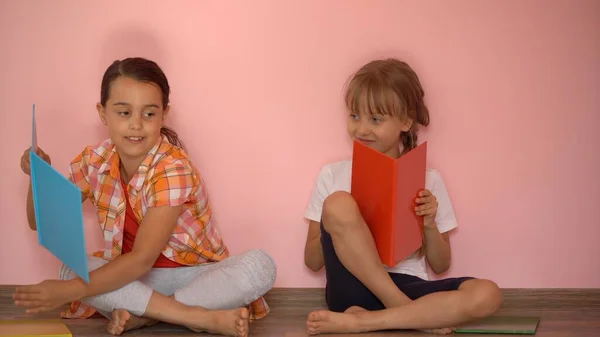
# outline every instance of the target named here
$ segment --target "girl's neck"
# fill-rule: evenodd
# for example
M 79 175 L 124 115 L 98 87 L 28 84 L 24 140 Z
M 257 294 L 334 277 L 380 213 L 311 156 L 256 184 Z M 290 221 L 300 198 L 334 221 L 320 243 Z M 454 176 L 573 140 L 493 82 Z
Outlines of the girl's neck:
M 143 160 L 138 160 L 132 159 L 128 160 L 123 158 L 120 158 L 120 165 L 119 170 L 120 168 L 121 179 L 128 184 L 131 179 L 137 172 L 142 161 Z

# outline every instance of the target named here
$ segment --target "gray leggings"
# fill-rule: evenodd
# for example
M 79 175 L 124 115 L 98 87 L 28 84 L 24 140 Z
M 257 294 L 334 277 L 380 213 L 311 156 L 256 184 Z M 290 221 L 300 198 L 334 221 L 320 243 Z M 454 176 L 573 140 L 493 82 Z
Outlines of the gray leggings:
M 198 306 L 212 310 L 233 309 L 247 305 L 262 296 L 272 288 L 276 278 L 276 266 L 274 261 L 264 250 L 252 250 L 242 254 L 229 257 L 221 262 L 191 267 L 167 268 L 154 268 L 139 279 L 117 290 L 96 296 L 84 299 L 83 302 L 96 308 L 102 315 L 109 317 L 114 309 L 124 309 L 137 316 L 142 316 L 145 312 L 153 290 L 168 297 L 174 295 L 175 300 L 189 306 Z M 109 262 L 100 258 L 88 257 L 89 270 L 96 269 Z M 76 274 L 63 265 L 59 277 L 64 280 L 76 278 Z

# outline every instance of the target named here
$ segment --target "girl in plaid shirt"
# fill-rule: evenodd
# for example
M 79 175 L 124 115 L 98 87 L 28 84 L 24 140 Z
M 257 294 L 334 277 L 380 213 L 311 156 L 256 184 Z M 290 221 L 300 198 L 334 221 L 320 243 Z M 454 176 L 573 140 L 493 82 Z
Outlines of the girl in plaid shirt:
M 108 332 L 115 335 L 161 321 L 185 326 L 194 331 L 206 331 L 233 336 L 248 336 L 248 321 L 264 317 L 270 309 L 262 297 L 275 284 L 276 268 L 273 259 L 263 250 L 252 250 L 232 258 L 218 231 L 211 222 L 211 207 L 201 176 L 188 157 L 176 133 L 162 125 L 169 112 L 169 83 L 157 63 L 141 58 L 129 58 L 110 65 L 103 76 L 100 101 L 96 106 L 101 122 L 107 126 L 111 138 L 95 146 L 87 146 L 70 164 L 70 180 L 82 190 L 82 201 L 89 200 L 96 206 L 98 219 L 105 241 L 105 249 L 89 257 L 90 283 L 86 283 L 65 266 L 61 267 L 60 280 L 47 280 L 38 284 L 18 288 L 14 296 L 16 305 L 26 307 L 28 312 L 35 313 L 53 309 L 66 303 L 71 303 L 69 310 L 62 315 L 67 318 L 86 318 L 98 312 L 109 319 Z M 36 230 L 30 184 L 27 203 L 27 214 L 30 228 Z M 22 170 L 29 175 L 29 157 L 26 149 L 21 162 Z M 50 163 L 50 158 L 40 149 L 38 153 Z

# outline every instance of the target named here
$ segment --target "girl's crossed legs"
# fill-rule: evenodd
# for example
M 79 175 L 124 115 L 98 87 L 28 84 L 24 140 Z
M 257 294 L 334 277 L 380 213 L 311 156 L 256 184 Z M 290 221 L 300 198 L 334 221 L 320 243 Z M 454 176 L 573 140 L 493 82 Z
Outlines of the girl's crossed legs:
M 455 327 L 466 322 L 493 314 L 500 306 L 502 299 L 501 292 L 497 285 L 491 281 L 471 278 L 455 278 L 433 281 L 428 281 L 409 275 L 388 273 L 379 259 L 372 236 L 352 196 L 344 192 L 336 192 L 327 198 L 323 207 L 321 240 L 324 254 L 327 280 L 326 298 L 330 311 L 325 310 L 312 312 L 308 318 L 307 325 L 309 333 L 347 333 L 399 329 L 431 329 L 439 333 L 448 333 L 453 330 L 448 327 Z
M 103 315 L 111 320 L 108 327 L 109 333 L 118 335 L 125 331 L 149 325 L 159 321 L 185 326 L 195 331 L 208 331 L 233 336 L 248 336 L 248 310 L 244 307 L 262 296 L 272 288 L 276 277 L 276 267 L 272 258 L 263 250 L 252 250 L 232 257 L 218 263 L 191 267 L 169 268 L 154 268 L 138 280 L 120 289 L 83 300 L 86 304 L 93 306 Z M 99 268 L 108 262 L 100 258 L 90 257 L 89 262 L 90 271 Z M 60 277 L 64 279 L 74 278 L 75 274 L 63 265 Z

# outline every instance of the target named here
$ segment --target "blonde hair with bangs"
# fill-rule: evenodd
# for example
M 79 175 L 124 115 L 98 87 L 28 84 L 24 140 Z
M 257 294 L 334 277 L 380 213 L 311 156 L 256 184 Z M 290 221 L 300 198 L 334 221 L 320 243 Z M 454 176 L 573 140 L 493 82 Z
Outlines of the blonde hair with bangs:
M 400 140 L 403 146 L 403 154 L 411 150 L 417 146 L 417 133 L 419 125 L 428 126 L 429 122 L 429 111 L 424 102 L 424 91 L 418 77 L 412 68 L 405 62 L 391 58 L 371 61 L 359 69 L 351 78 L 347 85 L 344 97 L 346 108 L 353 113 L 358 114 L 365 111 L 371 114 L 378 114 L 396 117 L 404 121 L 409 117 L 413 122 L 410 129 L 400 134 Z

